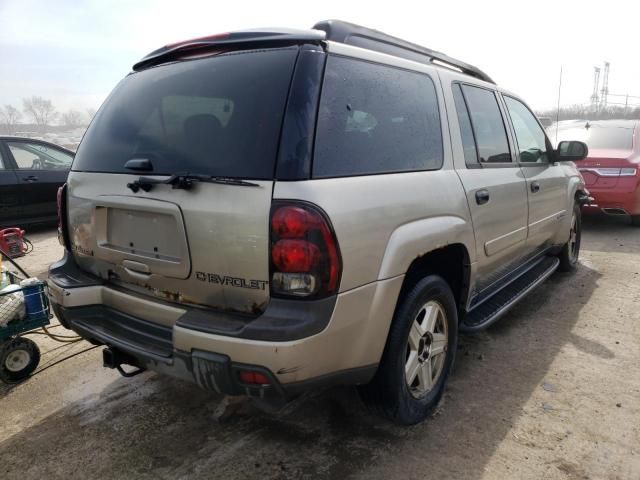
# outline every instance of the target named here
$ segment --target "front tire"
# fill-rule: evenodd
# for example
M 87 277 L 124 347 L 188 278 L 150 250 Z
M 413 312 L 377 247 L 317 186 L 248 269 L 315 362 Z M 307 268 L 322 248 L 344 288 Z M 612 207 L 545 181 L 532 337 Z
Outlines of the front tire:
M 364 401 L 395 423 L 405 425 L 415 424 L 423 420 L 431 414 L 442 396 L 453 362 L 456 350 L 458 324 L 456 302 L 449 286 L 440 276 L 430 275 L 419 281 L 403 298 L 397 309 L 391 326 L 382 360 L 373 381 L 360 389 Z
M 563 272 L 571 272 L 577 267 L 579 256 L 581 241 L 581 210 L 579 205 L 575 204 L 572 212 L 572 216 L 568 242 L 563 246 L 559 256 L 560 261 L 559 270 Z
M 29 339 L 19 337 L 0 345 L 0 380 L 8 384 L 17 383 L 23 380 L 33 373 L 39 364 L 40 358 L 40 351 L 36 343 Z

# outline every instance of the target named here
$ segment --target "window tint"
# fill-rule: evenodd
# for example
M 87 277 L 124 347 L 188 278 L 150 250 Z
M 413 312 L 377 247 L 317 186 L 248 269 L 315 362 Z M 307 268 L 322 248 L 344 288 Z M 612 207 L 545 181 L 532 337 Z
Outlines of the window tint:
M 327 64 L 318 121 L 313 171 L 313 177 L 328 177 L 436 169 L 441 167 L 443 160 L 443 147 L 439 112 L 434 84 L 429 76 L 385 66 L 339 57 L 330 57 Z
M 478 156 L 468 111 L 465 102 L 461 89 L 460 84 L 454 84 L 452 88 L 461 135 L 464 152 L 464 155 L 466 164 L 478 164 Z
M 218 55 L 199 59 L 171 63 L 129 75 L 118 86 L 96 116 L 79 147 L 73 169 L 80 171 L 131 173 L 123 165 L 132 158 L 149 158 L 155 174 L 186 173 L 257 179 L 273 179 L 277 148 L 290 82 L 298 48 L 288 48 Z
M 494 92 L 482 88 L 466 85 L 462 85 L 463 91 L 469 111 L 477 145 L 480 162 L 487 163 L 501 163 L 512 162 L 504 123 Z
M 510 97 L 505 96 L 504 98 L 514 129 L 518 146 L 519 158 L 521 162 L 530 163 L 544 163 L 548 162 L 545 133 L 538 123 L 535 117 L 525 105 L 519 101 Z
M 7 142 L 10 151 L 16 162 L 18 169 L 33 169 L 56 170 L 68 170 L 72 164 L 73 156 L 51 147 L 42 144 L 22 142 Z

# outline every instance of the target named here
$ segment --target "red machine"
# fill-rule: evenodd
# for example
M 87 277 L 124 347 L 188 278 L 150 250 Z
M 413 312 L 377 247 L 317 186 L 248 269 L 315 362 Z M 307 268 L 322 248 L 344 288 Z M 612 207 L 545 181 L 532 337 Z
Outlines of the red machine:
M 0 251 L 4 252 L 12 258 L 23 256 L 28 252 L 28 244 L 24 237 L 24 230 L 14 227 L 0 230 Z

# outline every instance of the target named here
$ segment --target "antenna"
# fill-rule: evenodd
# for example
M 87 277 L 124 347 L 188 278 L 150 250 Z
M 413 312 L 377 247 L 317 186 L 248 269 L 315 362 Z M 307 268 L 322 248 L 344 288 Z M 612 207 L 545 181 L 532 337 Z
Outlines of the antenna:
M 557 146 L 558 138 L 559 119 L 560 107 L 561 92 L 562 78 L 562 65 L 560 68 L 559 82 L 558 93 L 557 105 L 556 122 L 556 129 L 555 142 Z

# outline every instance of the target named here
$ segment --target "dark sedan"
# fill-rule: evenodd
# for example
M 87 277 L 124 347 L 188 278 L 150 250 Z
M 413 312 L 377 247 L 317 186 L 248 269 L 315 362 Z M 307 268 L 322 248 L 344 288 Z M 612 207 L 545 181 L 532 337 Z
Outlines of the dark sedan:
M 5 136 L 0 138 L 0 227 L 13 226 L 23 226 L 27 224 L 55 222 L 57 216 L 56 199 L 57 189 L 65 182 L 74 157 L 74 152 L 44 141 L 27 138 Z

